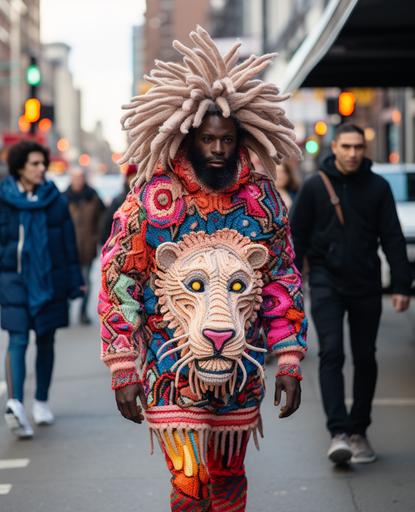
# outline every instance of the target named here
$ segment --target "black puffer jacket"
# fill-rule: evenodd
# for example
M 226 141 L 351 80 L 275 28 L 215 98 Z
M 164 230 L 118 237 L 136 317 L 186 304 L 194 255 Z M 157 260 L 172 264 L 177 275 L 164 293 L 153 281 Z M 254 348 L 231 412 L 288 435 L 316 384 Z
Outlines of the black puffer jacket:
M 305 255 L 310 265 L 310 286 L 329 284 L 337 288 L 339 292 L 349 295 L 360 295 L 381 293 L 380 261 L 377 252 L 380 243 L 391 267 L 393 293 L 409 294 L 411 282 L 411 271 L 406 253 L 406 244 L 400 225 L 393 196 L 389 185 L 385 179 L 371 171 L 371 161 L 365 158 L 360 168 L 355 174 L 346 176 L 340 173 L 335 166 L 334 157 L 330 156 L 322 163 L 321 170 L 327 174 L 340 200 L 345 219 L 345 227 L 341 226 L 337 218 L 326 189 L 320 176 L 316 175 L 306 181 L 297 197 L 291 212 L 291 223 L 296 254 L 296 263 L 300 269 Z

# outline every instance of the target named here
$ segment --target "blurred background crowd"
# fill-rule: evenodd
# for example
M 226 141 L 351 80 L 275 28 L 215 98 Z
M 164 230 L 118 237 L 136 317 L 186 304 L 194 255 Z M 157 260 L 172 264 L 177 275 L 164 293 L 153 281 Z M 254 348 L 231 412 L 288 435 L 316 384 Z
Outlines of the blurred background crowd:
M 0 3 L 0 176 L 7 173 L 6 159 L 8 148 L 19 140 L 32 138 L 51 149 L 49 176 L 63 192 L 68 187 L 72 168 L 80 170 L 106 206 L 123 190 L 123 178 L 128 166 L 119 167 L 116 163 L 125 148 L 125 141 L 119 129 L 120 105 L 132 96 L 146 92 L 150 85 L 142 78 L 151 68 L 155 59 L 174 60 L 178 58 L 170 43 L 173 39 L 187 41 L 187 34 L 198 23 L 207 28 L 224 52 L 237 37 L 243 42 L 241 58 L 256 53 L 276 51 L 280 54 L 263 78 L 294 94 L 286 106 L 288 116 L 294 123 L 298 140 L 305 157 L 301 164 L 289 162 L 279 173 L 285 201 L 290 205 L 297 189 L 306 176 L 316 171 L 322 158 L 327 155 L 335 126 L 344 121 L 350 121 L 364 128 L 367 145 L 367 156 L 376 162 L 375 170 L 385 176 L 392 186 L 411 261 L 415 261 L 415 98 L 410 61 L 414 45 L 415 16 L 409 1 L 401 1 L 400 10 L 381 0 L 339 1 L 317 0 L 299 0 L 288 2 L 281 0 L 168 0 L 129 0 L 115 12 L 124 12 L 124 16 L 97 22 L 97 44 L 107 40 L 110 46 L 102 46 L 102 54 L 92 53 L 86 41 L 98 4 L 93 0 L 82 7 L 85 17 L 79 17 L 78 2 L 52 2 L 48 0 L 8 0 Z M 79 30 L 66 32 L 59 23 L 60 14 L 69 21 L 79 19 Z M 384 264 L 384 284 L 388 285 L 388 269 Z

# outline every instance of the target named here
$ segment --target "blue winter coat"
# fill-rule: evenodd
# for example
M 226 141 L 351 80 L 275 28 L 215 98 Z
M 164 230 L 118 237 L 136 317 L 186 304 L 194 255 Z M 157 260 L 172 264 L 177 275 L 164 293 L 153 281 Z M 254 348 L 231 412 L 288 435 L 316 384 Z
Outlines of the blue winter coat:
M 66 199 L 58 191 L 53 183 L 47 182 L 41 186 L 45 199 L 43 208 L 46 216 L 46 227 L 43 233 L 47 240 L 38 240 L 39 244 L 44 243 L 47 248 L 50 271 L 51 299 L 44 304 L 36 315 L 29 313 L 28 288 L 22 270 L 22 230 L 20 226 L 22 221 L 21 208 L 10 192 L 15 184 L 13 177 L 10 176 L 0 183 L 0 287 L 1 327 L 7 331 L 23 333 L 32 328 L 39 334 L 68 325 L 68 300 L 82 295 L 80 287 L 84 284 L 78 261 L 74 230 Z

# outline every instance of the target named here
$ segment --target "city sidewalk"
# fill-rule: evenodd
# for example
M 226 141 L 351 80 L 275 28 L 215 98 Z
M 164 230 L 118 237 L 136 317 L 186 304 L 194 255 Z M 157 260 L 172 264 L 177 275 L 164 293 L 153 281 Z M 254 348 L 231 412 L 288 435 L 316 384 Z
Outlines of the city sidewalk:
M 150 457 L 147 429 L 122 419 L 116 408 L 107 371 L 99 361 L 98 325 L 84 328 L 76 327 L 58 332 L 57 363 L 51 402 L 58 419 L 53 428 L 35 428 L 36 438 L 31 441 L 16 441 L 8 431 L 1 415 L 0 421 L 0 512 L 111 512 L 116 509 L 125 512 L 165 512 L 168 508 L 168 475 L 158 450 Z M 248 510 L 257 512 L 392 512 L 413 512 L 415 508 L 415 373 L 414 304 L 410 313 L 397 315 L 391 311 L 389 299 L 385 299 L 383 320 L 379 340 L 380 379 L 374 410 L 374 423 L 370 431 L 371 439 L 379 454 L 379 459 L 375 464 L 336 470 L 325 457 L 329 438 L 325 430 L 318 389 L 316 339 L 312 328 L 309 332 L 310 349 L 303 366 L 303 403 L 299 412 L 289 419 L 279 420 L 272 404 L 274 365 L 267 367 L 268 394 L 263 407 L 265 436 L 259 453 L 251 445 L 247 459 L 249 493 Z M 27 393 L 29 406 L 33 392 L 33 345 L 29 353 Z M 1 332 L 0 356 L 3 360 L 7 337 Z M 350 390 L 350 356 L 347 367 L 348 386 Z M 0 398 L 0 409 L 4 409 L 5 395 Z

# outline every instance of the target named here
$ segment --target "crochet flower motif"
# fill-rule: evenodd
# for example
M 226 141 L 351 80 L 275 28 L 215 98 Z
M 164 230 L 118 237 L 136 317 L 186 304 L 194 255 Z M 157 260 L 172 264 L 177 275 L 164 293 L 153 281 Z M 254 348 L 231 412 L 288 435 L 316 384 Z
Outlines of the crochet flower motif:
M 174 224 L 182 222 L 185 215 L 185 202 L 181 197 L 177 197 L 177 191 L 174 190 L 174 185 L 170 177 L 163 176 L 156 176 L 144 187 L 141 199 L 144 207 L 147 213 L 147 220 L 150 225 L 162 228 L 170 227 Z
M 273 344 L 290 336 L 291 335 L 295 334 L 295 329 L 291 322 L 286 317 L 289 310 L 293 307 L 293 303 L 292 299 L 284 286 L 276 282 L 272 282 L 263 289 L 263 303 L 262 305 L 265 317 L 271 318 L 272 322 L 268 336 L 269 341 Z
M 265 316 L 270 317 L 283 317 L 287 312 L 289 308 L 293 306 L 293 301 L 285 288 L 280 284 L 276 282 L 272 282 L 266 286 L 263 290 L 263 308 Z

